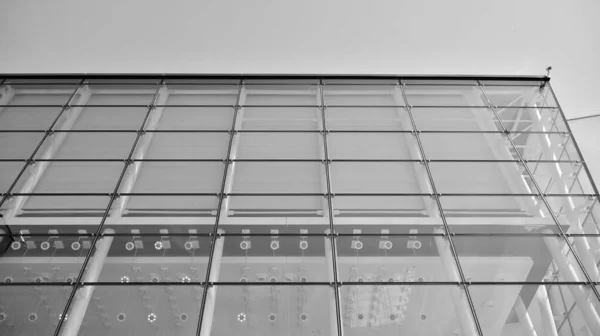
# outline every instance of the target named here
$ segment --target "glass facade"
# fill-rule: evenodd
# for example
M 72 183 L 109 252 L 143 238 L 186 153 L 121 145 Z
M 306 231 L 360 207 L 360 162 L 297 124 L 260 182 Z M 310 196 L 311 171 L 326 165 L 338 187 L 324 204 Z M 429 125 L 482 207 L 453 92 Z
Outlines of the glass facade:
M 547 78 L 344 76 L 75 76 L 21 76 L 0 77 L 0 336 L 37 335 L 298 335 L 559 336 L 600 335 L 600 209 L 597 191 Z

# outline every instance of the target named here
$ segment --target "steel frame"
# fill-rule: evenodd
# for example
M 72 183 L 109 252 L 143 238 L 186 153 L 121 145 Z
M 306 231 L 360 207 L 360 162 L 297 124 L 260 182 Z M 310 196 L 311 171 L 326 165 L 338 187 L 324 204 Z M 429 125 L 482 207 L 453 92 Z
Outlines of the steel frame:
M 1 194 L 0 207 L 11 197 L 25 197 L 35 195 L 59 196 L 63 195 L 108 196 L 110 200 L 95 232 L 89 234 L 93 242 L 74 284 L 66 284 L 73 287 L 62 316 L 66 316 L 75 299 L 76 293 L 91 285 L 84 279 L 90 261 L 94 254 L 96 242 L 103 237 L 130 235 L 103 231 L 112 205 L 120 197 L 136 195 L 176 195 L 214 196 L 218 198 L 217 215 L 214 219 L 214 232 L 205 234 L 199 233 L 194 235 L 211 237 L 212 241 L 206 278 L 204 282 L 183 284 L 205 287 L 198 323 L 197 335 L 203 335 L 201 328 L 206 309 L 210 309 L 211 304 L 207 304 L 207 294 L 213 286 L 240 285 L 236 283 L 217 282 L 211 269 L 215 256 L 215 245 L 226 236 L 238 236 L 242 234 L 223 232 L 220 226 L 221 211 L 229 196 L 320 196 L 326 198 L 329 232 L 322 234 L 291 234 L 279 233 L 278 236 L 324 236 L 331 244 L 333 279 L 328 283 L 308 283 L 303 285 L 330 285 L 334 292 L 338 336 L 343 336 L 339 289 L 353 283 L 339 282 L 337 269 L 336 238 L 355 234 L 338 232 L 333 213 L 332 198 L 339 196 L 407 196 L 430 197 L 434 200 L 443 228 L 442 232 L 420 233 L 419 236 L 433 236 L 448 242 L 450 254 L 455 263 L 458 280 L 449 282 L 417 283 L 410 284 L 458 285 L 464 292 L 476 332 L 479 336 L 483 335 L 469 291 L 469 287 L 486 284 L 518 285 L 523 283 L 472 282 L 465 279 L 453 241 L 454 236 L 489 236 L 482 233 L 454 233 L 446 217 L 440 197 L 479 196 L 534 196 L 541 199 L 555 223 L 559 233 L 533 232 L 527 236 L 557 237 L 566 243 L 569 252 L 581 269 L 584 279 L 551 283 L 579 285 L 589 289 L 599 301 L 600 294 L 594 285 L 599 285 L 599 280 L 589 275 L 583 261 L 589 265 L 589 259 L 580 259 L 580 246 L 576 249 L 571 245 L 569 237 L 596 237 L 600 235 L 587 234 L 580 230 L 575 233 L 564 232 L 547 199 L 554 196 L 568 197 L 583 196 L 596 198 L 600 196 L 597 187 L 592 184 L 593 193 L 587 194 L 547 194 L 537 183 L 533 172 L 527 167 L 527 163 L 581 163 L 585 173 L 590 176 L 589 168 L 584 160 L 562 160 L 562 152 L 556 160 L 526 160 L 519 152 L 510 134 L 535 134 L 541 136 L 552 134 L 566 134 L 571 137 L 578 155 L 582 156 L 547 77 L 525 76 L 457 76 L 297 75 L 126 75 L 24 75 L 0 74 L 0 88 L 5 87 L 8 93 L 0 97 L 0 114 L 5 107 L 50 107 L 55 105 L 7 105 L 15 90 L 9 87 L 31 85 L 18 81 L 43 80 L 35 85 L 66 85 L 52 81 L 72 80 L 69 84 L 76 88 L 65 105 L 58 105 L 62 109 L 48 129 L 18 131 L 45 133 L 31 156 L 21 159 L 10 159 L 0 158 L 0 162 L 23 162 L 24 166 L 7 191 Z M 118 84 L 120 79 L 139 80 L 128 85 L 151 84 L 158 87 L 150 105 L 96 105 L 104 107 L 143 107 L 148 109 L 141 127 L 135 130 L 86 130 L 54 129 L 59 119 L 71 109 L 92 105 L 72 104 L 74 96 L 86 85 L 111 85 L 110 80 Z M 514 194 L 438 193 L 428 164 L 436 162 L 501 162 L 522 164 L 535 187 L 532 193 Z M 112 193 L 53 193 L 12 192 L 24 172 L 37 161 L 41 163 L 76 161 L 81 162 L 124 162 L 124 167 Z M 220 193 L 151 193 L 137 194 L 120 190 L 126 175 L 134 163 L 155 162 L 223 162 L 224 168 Z M 327 190 L 323 193 L 231 193 L 227 185 L 229 171 L 236 162 L 314 162 L 324 164 Z M 334 162 L 408 162 L 424 166 L 430 190 L 420 193 L 372 193 L 368 194 L 332 193 L 329 165 Z M 56 159 L 50 158 L 35 159 L 36 154 L 47 139 L 54 134 L 66 134 L 79 132 L 135 132 L 137 136 L 127 158 L 111 160 L 81 159 Z M 505 134 L 517 155 L 517 160 L 428 160 L 419 136 L 426 133 L 464 133 Z M 244 132 L 295 132 L 318 133 L 322 135 L 324 147 L 324 157 L 320 159 L 237 159 L 233 154 L 236 134 Z M 142 159 L 134 156 L 143 134 L 155 132 L 184 133 L 204 133 L 225 132 L 230 134 L 227 154 L 223 160 L 197 159 Z M 399 160 L 330 159 L 328 151 L 327 137 L 328 133 L 404 133 L 415 137 L 421 158 Z M 232 127 L 226 130 L 158 130 L 147 126 L 152 112 L 159 108 L 176 106 L 190 108 L 199 107 L 233 108 L 234 112 Z M 246 107 L 278 108 L 309 107 L 320 110 L 323 128 L 318 130 L 243 130 L 235 124 L 239 114 Z M 404 108 L 408 113 L 411 124 L 410 130 L 331 130 L 327 128 L 326 110 L 335 107 L 378 108 Z M 502 130 L 496 131 L 474 131 L 420 130 L 415 123 L 412 111 L 421 108 L 477 108 L 492 111 Z M 334 81 L 354 81 L 388 81 L 392 84 L 357 84 L 399 87 L 402 93 L 404 104 L 379 106 L 326 105 L 323 87 L 330 85 L 340 86 L 353 84 Z M 165 85 L 232 85 L 232 83 L 189 83 L 193 81 L 228 80 L 237 81 L 237 102 L 233 105 L 171 105 L 158 103 L 159 89 Z M 296 85 L 292 83 L 275 83 L 281 79 L 296 80 L 313 80 L 312 86 L 318 90 L 321 99 L 317 105 L 246 105 L 240 99 L 245 86 L 274 85 Z M 487 105 L 467 106 L 410 106 L 403 88 L 414 85 L 470 86 L 479 88 L 487 101 Z M 485 81 L 514 81 L 509 86 L 541 86 L 548 89 L 557 106 L 494 106 L 486 94 L 485 86 L 504 86 L 500 84 L 484 84 Z M 504 109 L 517 108 L 558 109 L 557 117 L 553 121 L 550 131 L 518 131 L 513 128 L 507 130 L 498 114 Z M 567 128 L 567 132 L 554 131 L 556 119 L 560 116 Z M 13 233 L 8 226 L 2 237 L 18 238 L 21 234 Z M 53 335 L 58 336 L 64 324 L 64 317 L 60 321 Z M 468 84 L 444 84 L 443 81 L 473 81 Z M 433 83 L 406 84 L 413 80 L 427 80 Z M 491 236 L 520 236 L 516 234 L 492 233 Z M 93 286 L 112 285 L 113 283 L 94 282 Z M 415 234 L 391 233 L 390 236 L 409 236 Z M 271 234 L 252 233 L 248 236 L 267 236 Z M 381 236 L 377 234 L 365 233 L 361 236 Z M 526 312 L 520 307 L 520 315 L 524 317 Z M 27 236 L 46 236 L 43 234 L 30 234 Z M 261 83 L 245 83 L 252 81 L 265 81 Z M 281 283 L 281 285 L 294 285 L 294 283 Z M 0 130 L 4 133 L 17 131 Z M 145 233 L 140 235 L 153 236 L 153 234 Z M 6 286 L 18 284 L 0 284 Z

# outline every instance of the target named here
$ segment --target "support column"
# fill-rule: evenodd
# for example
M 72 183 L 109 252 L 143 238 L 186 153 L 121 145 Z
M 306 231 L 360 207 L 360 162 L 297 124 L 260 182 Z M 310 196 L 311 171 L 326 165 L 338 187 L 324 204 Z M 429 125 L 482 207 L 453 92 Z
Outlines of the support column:
M 524 326 L 525 334 L 531 336 L 537 336 L 533 323 L 525 306 L 520 296 L 517 296 L 516 301 L 514 307 L 515 313 L 516 313 L 521 324 Z
M 47 161 L 39 161 L 31 165 L 31 173 L 21 188 L 17 193 L 32 193 L 45 171 L 51 162 Z M 52 159 L 58 151 L 69 133 L 67 132 L 56 132 L 44 141 L 51 142 L 39 158 L 45 160 Z M 85 107 L 78 106 L 63 112 L 66 116 L 65 120 L 59 129 L 62 131 L 70 131 Z M 5 213 L 5 217 L 10 218 L 18 215 L 29 197 L 27 196 L 18 196 L 13 199 L 11 204 Z M 91 91 L 87 86 L 79 90 L 79 98 L 74 105 L 86 105 L 91 96 Z
M 61 336 L 77 336 L 94 292 L 96 286 L 85 285 L 77 290 L 67 316 L 62 327 Z M 105 236 L 98 240 L 95 247 L 95 253 L 88 263 L 82 280 L 82 284 L 97 282 L 114 239 L 114 236 Z M 113 234 L 116 232 L 112 229 L 106 229 L 103 234 Z
M 244 110 L 243 106 L 245 105 L 246 95 L 246 90 L 244 84 L 242 84 L 239 94 L 239 98 L 237 104 L 240 106 L 236 106 L 237 111 L 234 111 L 237 115 L 232 135 L 233 139 L 230 150 L 229 156 L 228 160 L 235 160 L 237 157 L 237 152 L 239 147 L 241 134 L 236 132 L 238 130 L 242 130 Z M 223 192 L 226 194 L 231 193 L 235 176 L 236 161 L 230 161 L 228 167 L 225 187 Z M 223 211 L 217 216 L 223 216 L 227 217 L 229 213 L 230 199 L 228 196 L 223 199 Z
M 219 228 L 218 233 L 220 236 L 216 237 L 213 256 L 211 269 L 209 277 L 209 284 L 207 284 L 205 295 L 206 295 L 206 300 L 203 318 L 200 332 L 200 336 L 210 336 L 211 332 L 216 301 L 217 289 L 212 284 L 218 281 L 222 259 L 224 243 L 224 237 L 220 235 L 225 234 L 225 231 Z
M 574 298 L 576 303 L 580 310 L 588 327 L 592 332 L 593 335 L 600 335 L 600 318 L 589 298 L 596 296 L 582 285 L 568 285 L 567 287 Z M 544 237 L 544 240 L 549 251 L 559 270 L 561 276 L 568 282 L 582 282 L 582 281 L 567 260 L 566 256 L 561 252 L 559 240 L 554 237 Z M 544 233 L 552 233 L 549 229 Z
M 329 336 L 338 336 L 337 323 L 337 309 L 336 305 L 334 292 L 330 290 L 330 293 L 327 298 L 329 303 L 329 322 L 330 320 Z M 333 260 L 332 245 L 331 240 L 334 237 L 325 237 L 324 241 L 326 264 L 328 276 L 328 282 L 333 285 L 335 281 L 333 265 Z M 331 230 L 327 229 L 324 234 L 329 234 Z M 330 287 L 334 290 L 336 290 L 336 286 L 334 285 Z
M 120 188 L 120 193 L 130 193 L 134 186 L 142 166 L 143 161 L 135 161 L 130 166 Z M 155 132 L 148 132 L 141 137 L 136 147 L 136 151 L 131 159 L 138 160 L 144 159 L 153 138 Z M 144 130 L 156 130 L 160 121 L 164 110 L 164 106 L 154 107 L 145 126 L 143 124 Z M 125 195 L 119 197 L 115 202 L 116 206 L 115 210 L 111 212 L 110 218 L 113 219 L 120 218 L 126 208 L 130 196 Z M 169 93 L 166 86 L 164 84 L 159 90 L 155 105 L 166 105 Z
M 540 308 L 540 313 L 543 330 L 542 335 L 547 336 L 558 336 L 558 334 L 548 295 L 545 285 L 540 285 L 536 293 L 536 297 L 538 301 Z
M 2 112 L 5 107 L 1 105 L 8 105 L 14 96 L 14 89 L 13 89 L 9 86 L 4 86 L 4 87 L 0 92 L 0 113 Z
M 456 313 L 463 333 L 465 333 L 460 335 L 471 336 L 478 336 L 476 325 L 467 300 L 466 294 L 460 286 L 461 285 L 450 286 L 450 292 Z M 458 268 L 452 254 L 450 247 L 449 238 L 445 236 L 435 236 L 436 246 L 449 281 L 457 282 L 457 283 L 461 282 Z M 439 234 L 444 233 L 443 229 L 436 229 L 434 232 Z

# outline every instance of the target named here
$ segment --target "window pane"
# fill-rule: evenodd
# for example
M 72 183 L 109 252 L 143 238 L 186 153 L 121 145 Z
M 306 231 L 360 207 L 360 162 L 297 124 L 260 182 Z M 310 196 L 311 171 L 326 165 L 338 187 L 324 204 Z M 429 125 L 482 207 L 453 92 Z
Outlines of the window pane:
M 102 107 L 86 106 L 73 126 L 73 130 L 137 130 L 141 127 L 148 110 L 147 108 L 139 107 Z
M 17 177 L 22 168 L 25 166 L 25 162 L 0 162 L 0 193 L 8 192 L 9 187 L 10 187 Z M 20 189 L 15 187 L 13 193 Z
M 429 165 L 437 191 L 442 194 L 447 193 L 466 193 L 495 194 L 523 194 L 538 193 L 531 184 L 526 171 L 520 163 L 512 162 L 430 162 Z
M 201 85 L 197 86 L 193 85 L 172 85 L 168 87 L 169 91 L 169 96 L 165 105 L 224 105 L 232 106 L 236 104 L 238 93 L 238 89 L 237 85 L 228 86 L 230 85 Z
M 402 134 L 386 133 L 331 133 L 327 135 L 329 155 L 331 159 L 419 159 L 419 157 L 412 157 L 411 148 L 415 154 L 419 153 L 418 145 L 413 135 L 406 133 Z
M 159 122 L 158 129 L 163 130 L 231 130 L 234 112 L 234 108 L 202 107 L 181 107 L 169 106 L 164 108 L 162 116 Z
M 354 231 L 355 236 L 340 236 L 336 238 L 336 246 L 338 259 L 339 279 L 343 282 L 381 282 L 385 283 L 394 282 L 428 282 L 451 281 L 445 271 L 444 265 L 436 244 L 436 239 L 442 239 L 442 236 L 420 236 L 416 234 L 412 236 L 360 236 L 361 231 Z
M 344 105 L 353 106 L 404 106 L 404 103 L 401 91 L 394 85 L 328 85 L 323 88 L 324 98 L 324 102 L 326 106 Z
M 482 108 L 462 108 L 440 107 L 413 107 L 411 110 L 417 129 L 425 131 L 503 131 L 502 127 L 496 121 L 494 114 L 490 109 Z
M 323 209 L 327 208 L 326 200 L 324 196 L 231 196 L 224 200 L 224 204 L 226 204 L 227 216 L 234 217 L 313 217 L 323 216 Z
M 555 106 L 552 96 L 549 90 L 540 90 L 539 86 L 487 86 L 483 88 L 491 102 L 495 106 L 510 106 L 514 107 L 529 106 Z
M 91 85 L 92 94 L 87 104 L 90 105 L 148 105 L 152 104 L 155 95 L 157 91 L 157 86 L 153 84 L 143 85 L 130 85 L 108 84 L 99 84 L 95 85 Z
M 201 217 L 216 216 L 216 211 L 219 199 L 215 196 L 159 196 L 155 195 L 149 196 L 138 195 L 134 196 L 127 196 L 127 199 L 123 215 L 133 217 L 150 217 L 169 216 L 173 217 L 177 216 L 186 217 Z M 113 205 L 117 206 L 120 199 Z
M 81 333 L 92 335 L 106 333 L 108 324 L 110 332 L 120 335 L 135 335 L 166 334 L 191 335 L 195 333 L 197 328 L 200 308 L 198 302 L 202 302 L 203 290 L 202 286 L 189 286 L 97 286 L 94 290 L 94 297 L 105 298 L 101 301 L 103 305 L 103 317 L 99 318 L 95 309 L 87 309 L 83 321 Z
M 515 160 L 508 150 L 513 147 L 508 143 L 505 135 L 501 133 L 423 133 L 419 135 L 427 159 L 436 160 Z
M 0 129 L 5 130 L 47 130 L 52 124 L 61 111 L 62 107 L 0 107 Z
M 304 162 L 236 162 L 234 167 L 230 167 L 234 173 L 233 187 L 232 192 L 235 193 L 317 193 L 324 192 L 322 188 L 325 182 L 323 173 L 321 167 L 322 163 Z
M 218 193 L 220 190 L 224 165 L 219 162 L 215 163 L 211 162 L 207 163 L 189 162 L 182 164 L 179 162 L 143 162 L 143 163 L 132 192 L 135 193 Z
M 170 236 L 168 232 L 174 232 L 165 225 L 154 225 L 154 230 L 142 230 L 138 232 L 156 234 L 164 232 L 165 236 L 141 236 L 133 234 L 132 236 L 117 236 L 110 245 L 107 262 L 103 265 L 98 278 L 98 282 L 108 282 L 118 284 L 122 282 L 138 282 L 145 283 L 205 281 L 206 277 L 207 258 L 210 252 L 212 238 L 207 236 Z M 88 263 L 88 269 L 93 266 Z
M 594 194 L 594 188 L 586 172 L 579 163 L 563 162 L 528 162 L 527 165 L 532 173 L 535 180 L 543 193 L 550 194 Z
M 309 105 L 314 106 L 318 105 L 317 95 L 318 96 L 317 87 L 312 85 L 288 85 L 282 86 L 272 85 L 245 85 L 245 91 L 246 95 L 244 105 L 283 105 L 287 106 L 302 105 Z
M 152 136 L 151 143 L 145 158 L 150 159 L 224 159 L 227 153 L 230 137 L 229 133 L 175 133 L 160 132 L 156 133 L 146 133 L 144 137 Z M 180 164 L 185 165 L 185 163 Z
M 224 253 L 218 281 L 225 282 L 328 282 L 328 265 L 326 258 L 325 249 L 326 243 L 332 244 L 323 237 L 315 236 L 248 236 L 244 237 L 236 236 L 225 236 L 225 242 Z M 251 258 L 253 262 L 249 264 L 247 258 Z
M 328 107 L 325 112 L 327 128 L 333 130 L 358 130 L 375 131 L 379 130 L 392 131 L 408 131 L 412 130 L 412 125 L 407 112 L 401 108 L 369 107 Z
M 34 190 L 34 193 L 109 193 L 113 191 L 116 186 L 118 178 L 123 170 L 124 164 L 119 162 L 51 162 L 45 171 Z
M 2 329 L 6 332 L 10 331 L 9 335 L 31 335 L 42 334 L 49 335 L 53 334 L 60 318 L 59 316 L 63 311 L 66 305 L 67 299 L 73 287 L 47 286 L 11 286 L 0 288 L 0 305 L 4 307 L 3 312 L 6 318 Z M 46 304 L 42 304 L 40 297 L 45 297 Z M 4 328 L 7 324 L 11 324 L 13 326 Z M 47 310 L 45 306 L 51 307 Z
M 240 110 L 238 117 L 242 123 L 241 129 L 246 130 L 322 130 L 322 119 L 321 112 L 318 108 L 310 107 L 251 107 L 247 106 Z
M 324 158 L 323 136 L 318 133 L 238 133 L 239 141 L 236 159 L 320 159 Z
M 22 283 L 33 287 L 39 283 L 52 282 L 63 283 L 67 285 L 75 281 L 91 245 L 90 237 L 82 238 L 78 237 L 49 234 L 48 226 L 36 231 L 29 226 L 24 230 L 18 225 L 19 231 L 13 226 L 13 233 L 45 234 L 47 235 L 26 236 L 13 240 L 3 253 L 0 259 L 0 281 L 7 283 Z M 57 296 L 67 298 L 70 293 L 70 287 L 65 285 Z M 37 291 L 41 295 L 53 288 L 44 285 L 38 287 Z M 36 312 L 35 308 L 39 302 L 38 299 L 35 306 L 19 313 L 26 316 L 32 312 Z M 59 233 L 75 233 L 75 230 L 62 229 L 53 226 Z M 8 302 L 0 298 L 0 306 L 6 309 Z M 79 246 L 73 249 L 73 242 L 78 242 Z M 17 301 L 28 300 L 24 297 L 19 297 Z M 13 311 L 12 317 L 16 319 L 17 312 Z M 46 312 L 45 308 L 40 310 L 36 313 Z M 15 286 L 7 289 L 16 290 Z M 48 300 L 47 304 L 55 303 Z M 18 295 L 15 291 L 14 295 Z
M 44 137 L 44 133 L 15 133 L 11 132 L 9 133 L 0 133 L 0 158 L 5 159 L 28 159 L 33 153 Z
M 429 217 L 429 209 L 433 210 L 436 216 L 439 216 L 439 212 L 433 198 L 429 196 L 341 196 L 337 195 L 332 199 L 334 215 L 337 223 L 342 223 L 371 224 L 376 228 L 394 223 L 400 225 L 411 220 L 415 221 L 415 218 L 426 218 L 431 219 L 430 224 L 436 224 L 441 223 L 441 219 L 436 219 Z M 388 220 L 383 217 L 399 218 L 397 222 L 392 219 Z M 354 222 L 351 218 L 357 218 Z M 367 219 L 364 217 L 372 217 Z
M 408 104 L 412 106 L 488 106 L 488 103 L 478 86 L 459 86 L 425 85 L 405 85 L 405 91 Z
M 324 330 L 323 335 L 331 329 L 330 325 L 335 319 L 328 308 L 330 303 L 334 298 L 334 291 L 329 286 L 243 286 L 215 286 L 216 303 L 213 317 L 211 333 L 217 335 L 240 335 L 246 333 L 250 325 L 257 334 L 272 334 L 279 335 L 287 333 L 291 330 Z
M 67 136 L 52 159 L 126 159 L 133 146 L 137 134 L 132 132 L 130 133 L 78 133 L 61 134 Z M 61 135 L 56 133 L 45 141 L 50 143 L 55 137 Z M 45 152 L 41 150 L 36 154 L 36 158 L 42 158 Z
M 342 303 L 344 330 L 346 334 L 355 336 L 368 334 L 389 335 L 396 333 L 400 330 L 409 335 L 466 335 L 470 332 L 461 329 L 461 323 L 453 301 L 457 293 L 462 293 L 460 288 L 455 285 L 386 285 L 380 286 L 362 285 L 342 286 Z
M 354 162 L 350 163 L 334 162 L 331 165 L 331 180 L 333 192 L 338 193 L 421 193 L 417 179 L 414 170 L 413 163 L 393 162 L 384 163 L 380 162 Z
M 70 96 L 74 90 L 74 89 L 62 94 L 20 94 L 17 92 L 10 101 L 8 105 L 62 105 L 67 104 Z
M 110 200 L 109 195 L 101 196 L 72 196 L 66 195 L 48 196 L 44 195 L 40 196 L 33 195 L 28 197 L 19 216 L 25 217 L 46 216 L 83 217 L 103 217 Z M 73 227 L 71 230 L 74 231 Z

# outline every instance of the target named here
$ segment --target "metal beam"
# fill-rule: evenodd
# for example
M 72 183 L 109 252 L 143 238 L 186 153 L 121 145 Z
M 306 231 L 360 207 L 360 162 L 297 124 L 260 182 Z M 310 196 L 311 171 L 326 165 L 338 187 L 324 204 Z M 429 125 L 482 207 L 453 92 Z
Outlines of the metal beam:
M 517 296 L 514 306 L 514 310 L 519 320 L 523 327 L 523 329 L 528 336 L 538 336 L 532 321 L 526 308 L 520 296 Z M 544 286 L 539 286 L 542 287 Z
M 0 113 L 2 113 L 2 112 L 5 107 L 4 105 L 8 105 L 14 96 L 15 95 L 15 91 L 8 85 L 3 87 L 3 88 L 0 92 Z
M 141 169 L 143 162 L 141 161 L 134 161 L 129 167 L 121 185 L 120 193 L 131 193 Z M 143 135 L 137 145 L 134 155 L 132 159 L 137 160 L 141 160 L 145 158 L 155 133 L 153 132 L 148 132 Z M 146 125 L 141 131 L 152 130 L 156 130 L 162 116 L 165 107 L 154 107 L 148 118 Z M 131 196 L 123 195 L 116 200 L 116 208 L 111 213 L 109 218 L 112 223 L 123 215 L 130 197 Z M 158 92 L 156 103 L 156 105 L 163 105 L 167 102 L 168 96 L 168 91 L 165 85 L 162 85 Z
M 39 161 L 30 165 L 30 175 L 17 193 L 24 193 L 22 194 L 32 193 L 47 168 L 51 162 L 47 161 Z M 49 160 L 53 158 L 58 151 L 68 135 L 68 132 L 55 132 L 50 137 L 45 140 L 50 143 L 39 158 L 43 160 Z M 62 131 L 70 131 L 85 107 L 73 107 L 66 111 L 66 117 L 59 129 Z M 28 196 L 16 196 L 12 201 L 5 213 L 7 220 L 18 215 L 28 199 Z M 76 103 L 79 105 L 85 105 L 89 100 L 91 95 L 88 87 L 79 88 L 79 98 Z
M 330 330 L 329 335 L 336 336 L 334 335 L 339 335 L 337 325 L 337 318 L 336 303 L 335 296 L 333 290 L 336 290 L 336 286 L 334 286 L 335 280 L 333 262 L 333 254 L 332 250 L 335 243 L 335 241 L 331 241 L 332 237 L 327 235 L 324 239 L 325 255 L 327 268 L 328 282 L 331 284 L 329 294 L 327 297 L 329 306 L 329 320 Z M 330 234 L 332 230 L 327 229 L 324 234 Z
M 211 334 L 212 326 L 217 295 L 217 288 L 211 284 L 219 281 L 220 268 L 222 263 L 222 257 L 225 237 L 220 236 L 226 232 L 220 228 L 218 231 L 219 236 L 215 240 L 214 253 L 212 259 L 212 265 L 209 277 L 209 283 L 205 290 L 206 301 L 204 311 L 200 332 L 200 336 L 210 336 Z
M 540 335 L 549 336 L 558 336 L 558 334 L 548 294 L 545 285 L 539 286 L 535 296 L 540 307 L 541 325 L 543 329 Z
M 77 283 L 74 290 L 77 291 L 68 313 L 65 317 L 63 327 L 61 332 L 61 336 L 77 336 L 81 327 L 84 318 L 96 286 L 92 285 L 85 285 L 88 283 L 93 283 L 98 281 L 107 256 L 115 236 L 105 236 L 98 240 L 95 249 L 94 255 L 87 265 L 81 284 L 81 288 Z M 103 234 L 113 234 L 116 232 L 112 229 L 105 229 Z
M 237 153 L 239 149 L 241 139 L 241 134 L 236 131 L 243 129 L 244 106 L 247 95 L 245 85 L 242 83 L 239 91 L 238 104 L 235 108 L 237 109 L 237 118 L 234 125 L 231 136 L 233 137 L 233 141 L 231 145 L 230 152 L 228 160 L 235 160 L 237 157 Z M 224 193 L 231 193 L 233 189 L 233 184 L 235 179 L 236 161 L 230 161 L 227 173 Z M 223 211 L 216 216 L 221 216 L 221 220 L 224 220 L 228 217 L 230 204 L 230 197 L 225 197 L 223 200 Z

